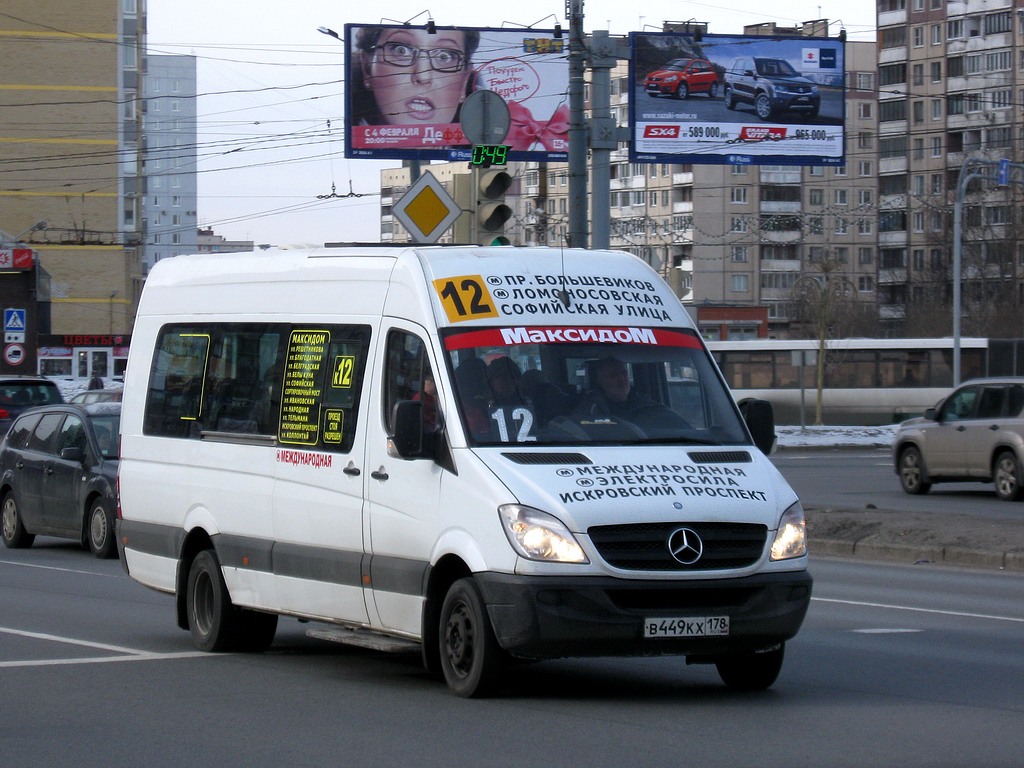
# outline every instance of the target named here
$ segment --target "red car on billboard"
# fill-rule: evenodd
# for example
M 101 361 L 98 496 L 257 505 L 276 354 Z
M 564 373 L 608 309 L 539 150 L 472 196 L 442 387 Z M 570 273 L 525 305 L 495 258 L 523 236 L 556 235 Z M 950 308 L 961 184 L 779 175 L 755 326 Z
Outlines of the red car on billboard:
M 644 79 L 643 86 L 646 92 L 652 96 L 669 95 L 679 99 L 686 99 L 690 95 L 696 93 L 705 93 L 711 98 L 717 97 L 719 88 L 717 72 L 708 60 L 697 58 L 679 58 L 671 60 L 660 68 L 649 73 Z

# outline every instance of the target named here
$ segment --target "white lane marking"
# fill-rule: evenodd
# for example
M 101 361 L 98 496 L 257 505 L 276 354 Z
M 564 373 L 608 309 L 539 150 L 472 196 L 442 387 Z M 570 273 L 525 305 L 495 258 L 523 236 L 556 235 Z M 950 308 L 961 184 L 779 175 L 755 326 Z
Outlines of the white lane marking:
M 159 653 L 72 638 L 44 633 L 33 632 L 4 627 L 0 627 L 0 634 L 5 634 L 107 651 L 122 655 L 100 657 L 10 661 L 0 661 L 0 668 L 47 666 L 156 660 L 204 657 L 209 657 L 213 655 L 200 651 Z
M 193 652 L 171 653 L 139 653 L 132 655 L 109 657 L 78 658 L 0 662 L 0 668 L 13 668 L 53 666 L 104 663 L 115 663 L 141 661 L 163 660 L 204 657 L 212 658 L 216 655 L 198 651 Z
M 123 574 L 108 574 L 85 570 L 64 568 L 30 563 L 22 563 L 7 561 L 0 561 L 0 565 L 4 565 L 55 571 L 57 572 L 97 576 L 107 578 L 123 578 Z
M 858 601 L 812 597 L 812 601 L 855 606 L 876 608 L 943 615 L 967 618 L 974 618 L 1017 623 L 1024 623 L 1024 618 L 984 614 L 907 606 Z
M 850 630 L 854 633 L 867 634 L 894 634 L 919 633 L 923 631 L 919 629 L 899 628 L 867 628 L 863 629 Z

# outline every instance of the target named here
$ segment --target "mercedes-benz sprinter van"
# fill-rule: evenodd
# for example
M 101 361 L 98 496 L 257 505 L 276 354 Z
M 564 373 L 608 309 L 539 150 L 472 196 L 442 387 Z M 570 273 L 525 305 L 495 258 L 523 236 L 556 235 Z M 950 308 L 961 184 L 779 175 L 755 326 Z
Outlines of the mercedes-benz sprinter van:
M 736 403 L 679 299 L 649 266 L 628 253 L 511 247 L 349 247 L 176 257 L 156 263 L 142 293 L 126 374 L 121 426 L 118 539 L 123 562 L 133 579 L 176 598 L 177 621 L 203 650 L 263 650 L 272 643 L 279 615 L 323 624 L 334 639 L 413 646 L 459 696 L 478 696 L 494 689 L 512 658 L 679 655 L 692 663 L 713 663 L 727 686 L 750 689 L 770 687 L 781 669 L 785 642 L 798 632 L 811 598 L 804 516 L 798 497 L 766 457 L 775 434 L 767 402 Z

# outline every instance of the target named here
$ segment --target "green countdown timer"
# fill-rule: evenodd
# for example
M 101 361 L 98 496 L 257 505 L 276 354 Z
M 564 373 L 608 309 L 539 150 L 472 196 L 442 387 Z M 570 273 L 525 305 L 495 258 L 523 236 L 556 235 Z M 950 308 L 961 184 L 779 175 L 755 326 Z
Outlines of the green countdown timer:
M 507 154 L 510 147 L 506 145 L 473 145 L 470 167 L 487 168 L 493 166 L 503 166 L 507 164 Z

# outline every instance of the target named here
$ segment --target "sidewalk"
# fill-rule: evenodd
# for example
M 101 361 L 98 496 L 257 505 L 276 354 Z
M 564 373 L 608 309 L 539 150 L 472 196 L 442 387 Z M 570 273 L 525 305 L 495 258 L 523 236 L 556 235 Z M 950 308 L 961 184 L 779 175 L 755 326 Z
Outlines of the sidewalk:
M 931 513 L 926 514 L 876 509 L 806 509 L 811 555 L 850 557 L 913 564 L 935 563 L 948 565 L 1024 572 L 1024 502 L 1019 520 L 991 520 L 969 514 Z M 778 426 L 777 451 L 799 448 L 875 447 L 884 448 L 891 446 L 896 425 L 877 427 L 812 427 Z

